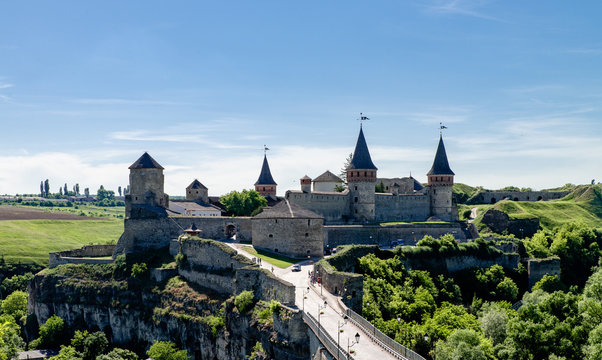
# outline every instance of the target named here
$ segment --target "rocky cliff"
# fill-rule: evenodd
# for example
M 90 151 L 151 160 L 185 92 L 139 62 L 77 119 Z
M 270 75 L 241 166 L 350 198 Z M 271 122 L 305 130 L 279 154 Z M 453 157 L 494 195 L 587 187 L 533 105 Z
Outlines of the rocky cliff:
M 266 302 L 260 301 L 246 313 L 240 313 L 233 303 L 233 298 L 198 286 L 180 277 L 174 277 L 160 283 L 153 282 L 147 275 L 137 278 L 116 276 L 116 265 L 107 265 L 68 264 L 45 270 L 37 274 L 30 284 L 28 305 L 30 313 L 34 314 L 40 325 L 54 314 L 64 319 L 70 329 L 103 330 L 114 344 L 141 352 L 156 340 L 170 340 L 187 349 L 194 360 L 202 359 L 221 360 L 246 359 L 257 343 L 261 343 L 268 359 L 307 359 L 309 355 L 307 329 L 300 313 L 282 306 L 272 312 Z

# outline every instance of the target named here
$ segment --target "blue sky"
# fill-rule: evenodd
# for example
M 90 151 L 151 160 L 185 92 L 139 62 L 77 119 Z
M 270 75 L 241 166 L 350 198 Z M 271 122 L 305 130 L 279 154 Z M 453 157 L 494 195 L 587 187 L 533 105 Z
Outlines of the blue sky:
M 448 127 L 444 134 L 449 160 L 458 182 L 494 188 L 512 185 L 537 189 L 602 179 L 602 24 L 599 19 L 602 7 L 600 1 L 419 1 L 302 1 L 239 1 L 207 2 L 108 1 L 0 2 L 0 193 L 36 193 L 41 179 L 49 178 L 55 192 L 60 184 L 77 182 L 93 191 L 101 184 L 112 189 L 128 183 L 128 166 L 146 150 L 166 168 L 166 192 L 182 196 L 185 187 L 196 177 L 215 195 L 251 187 L 259 175 L 265 143 L 279 194 L 299 186 L 299 178 L 306 174 L 314 178 L 327 169 L 337 173 L 357 138 L 360 111 L 372 119 L 364 124 L 366 139 L 381 177 L 407 176 L 410 172 L 424 182 L 437 146 L 439 121 Z

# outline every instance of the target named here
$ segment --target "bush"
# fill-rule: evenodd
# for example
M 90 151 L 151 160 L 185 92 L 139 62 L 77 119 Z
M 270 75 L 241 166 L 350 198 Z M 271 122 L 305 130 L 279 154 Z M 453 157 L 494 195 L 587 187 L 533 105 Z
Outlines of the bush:
M 48 360 L 82 360 L 82 356 L 74 347 L 70 346 L 66 346 L 62 345 L 59 354 L 55 356 L 49 358 Z
M 27 314 L 27 294 L 22 291 L 16 291 L 7 296 L 6 298 L 2 303 L 1 307 L 3 312 L 8 315 L 13 317 L 18 322 L 21 318 Z
M 138 264 L 133 264 L 131 272 L 131 276 L 140 279 L 144 277 L 148 272 L 148 267 L 146 263 L 136 263 Z
M 148 356 L 155 360 L 187 360 L 188 358 L 187 350 L 178 350 L 173 342 L 166 341 L 156 341 L 150 348 L 147 352 Z
M 36 339 L 30 343 L 30 348 L 47 348 L 56 347 L 65 344 L 66 340 L 66 332 L 65 325 L 63 319 L 53 314 L 43 325 L 40 326 L 39 333 L 40 335 L 38 339 Z
M 249 310 L 252 305 L 253 305 L 254 297 L 254 293 L 251 291 L 247 290 L 242 292 L 238 295 L 236 297 L 234 301 L 234 304 L 240 313 L 242 314 Z
M 87 330 L 83 331 L 76 331 L 71 341 L 71 345 L 79 352 L 83 355 L 83 360 L 94 360 L 98 356 L 104 352 L 108 346 L 108 341 L 105 334 L 100 331 L 89 334 Z
M 29 272 L 22 275 L 15 275 L 9 278 L 4 279 L 0 287 L 0 292 L 3 294 L 10 294 L 18 290 L 21 291 L 27 291 L 27 286 L 29 281 L 33 278 L 33 273 Z
M 134 352 L 127 350 L 119 348 L 115 348 L 107 354 L 98 356 L 95 360 L 139 360 L 139 358 Z

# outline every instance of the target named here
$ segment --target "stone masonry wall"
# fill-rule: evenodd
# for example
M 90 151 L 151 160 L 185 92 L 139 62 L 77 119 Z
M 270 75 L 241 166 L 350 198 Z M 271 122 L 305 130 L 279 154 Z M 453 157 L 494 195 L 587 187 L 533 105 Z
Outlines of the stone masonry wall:
M 376 214 L 375 221 L 379 222 L 396 221 L 424 221 L 428 219 L 430 215 L 430 207 L 429 198 L 426 194 L 408 195 L 401 195 L 383 194 L 379 193 L 375 195 L 375 210 Z
M 401 224 L 385 226 L 347 226 L 333 225 L 324 227 L 324 240 L 325 246 L 332 248 L 340 245 L 355 244 L 377 244 L 381 246 L 389 246 L 392 241 L 400 239 L 404 240 L 405 244 L 414 244 L 420 240 L 426 235 L 430 235 L 436 238 L 448 233 L 452 234 L 458 241 L 465 241 L 466 237 L 460 223 L 425 223 L 423 224 Z
M 546 201 L 559 199 L 569 194 L 571 192 L 553 192 L 531 191 L 522 192 L 512 191 L 505 192 L 499 191 L 487 191 L 485 192 L 481 192 L 468 199 L 466 203 L 470 205 L 477 204 L 491 204 L 506 199 L 521 201 L 539 201 L 541 200 Z
M 561 272 L 560 263 L 560 259 L 555 257 L 544 259 L 529 259 L 527 263 L 529 289 L 531 289 L 533 285 L 543 278 L 546 274 L 551 276 L 556 275 L 560 276 Z
M 252 242 L 254 247 L 284 254 L 295 257 L 306 257 L 309 255 L 313 257 L 321 257 L 323 253 L 323 219 L 295 218 L 254 218 L 252 221 Z
M 343 219 L 349 217 L 349 196 L 348 191 L 340 193 L 307 193 L 288 191 L 286 194 L 286 198 L 292 203 L 299 205 L 323 216 L 325 223 L 346 223 Z
M 109 245 L 86 245 L 81 248 L 58 252 L 49 253 L 49 267 L 54 267 L 62 264 L 75 263 L 104 264 L 111 263 L 113 259 L 94 259 L 94 257 L 104 257 L 111 256 L 116 246 L 111 244 Z

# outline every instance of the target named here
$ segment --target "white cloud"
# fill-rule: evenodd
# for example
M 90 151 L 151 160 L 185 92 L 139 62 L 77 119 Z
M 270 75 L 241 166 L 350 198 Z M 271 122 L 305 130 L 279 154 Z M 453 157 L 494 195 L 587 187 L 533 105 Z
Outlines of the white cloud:
M 0 89 L 5 89 L 10 88 L 14 86 L 13 84 L 5 83 L 0 83 Z
M 489 3 L 489 1 L 479 0 L 437 0 L 426 6 L 426 10 L 431 13 L 447 15 L 461 15 L 479 18 L 482 19 L 501 22 L 500 19 L 490 16 L 476 9 L 483 7 Z

